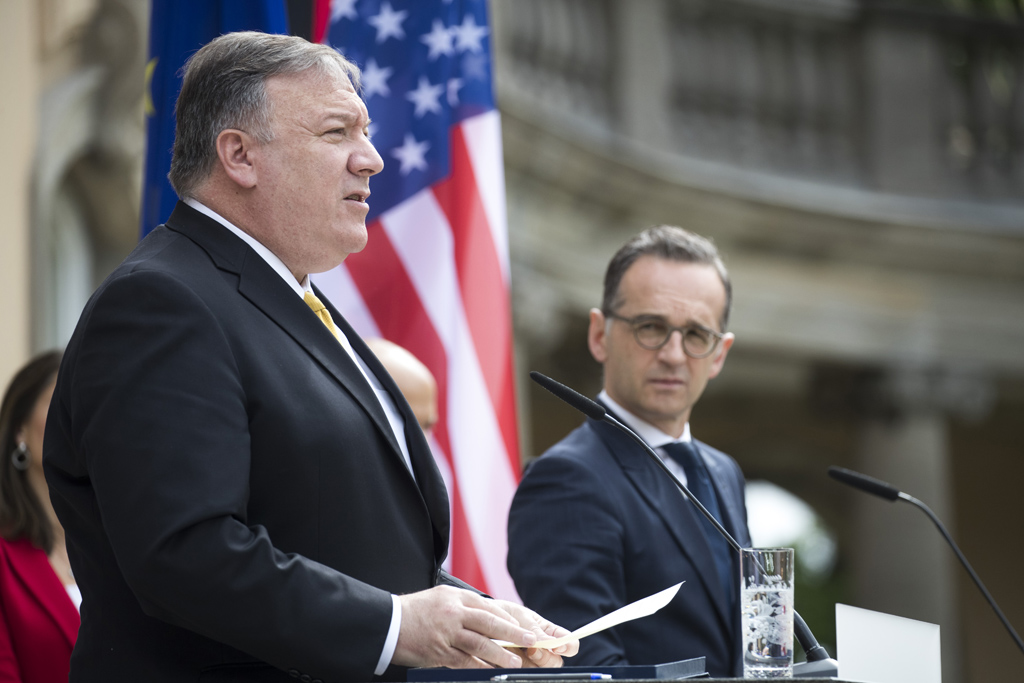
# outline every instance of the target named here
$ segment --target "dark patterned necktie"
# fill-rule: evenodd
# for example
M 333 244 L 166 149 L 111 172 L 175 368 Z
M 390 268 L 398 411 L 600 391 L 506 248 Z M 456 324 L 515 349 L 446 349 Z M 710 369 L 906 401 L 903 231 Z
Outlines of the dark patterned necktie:
M 718 497 L 711 482 L 709 473 L 695 446 L 690 442 L 673 442 L 662 446 L 665 453 L 683 467 L 687 480 L 687 488 L 697 498 L 719 523 L 724 524 Z M 722 586 L 725 591 L 730 608 L 734 607 L 735 585 L 740 578 L 733 575 L 732 557 L 733 553 L 728 543 L 719 532 L 699 511 L 695 509 L 712 553 Z

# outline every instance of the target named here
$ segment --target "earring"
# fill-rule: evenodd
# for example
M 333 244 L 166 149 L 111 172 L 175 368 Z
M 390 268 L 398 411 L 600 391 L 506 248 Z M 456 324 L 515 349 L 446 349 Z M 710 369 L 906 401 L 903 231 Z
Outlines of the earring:
M 11 454 L 11 458 L 14 468 L 20 471 L 26 471 L 29 467 L 31 457 L 27 445 L 24 441 L 20 441 L 17 447 Z

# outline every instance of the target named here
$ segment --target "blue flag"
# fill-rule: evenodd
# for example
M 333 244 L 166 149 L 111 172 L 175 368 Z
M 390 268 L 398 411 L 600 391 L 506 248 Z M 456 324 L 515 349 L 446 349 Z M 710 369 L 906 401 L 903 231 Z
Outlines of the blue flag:
M 205 44 L 217 36 L 234 31 L 255 30 L 271 33 L 288 34 L 285 0 L 152 0 L 149 59 L 146 69 L 146 92 L 147 142 L 141 213 L 140 238 L 168 218 L 178 198 L 168 181 L 175 127 L 174 106 L 181 87 L 181 69 L 187 59 Z

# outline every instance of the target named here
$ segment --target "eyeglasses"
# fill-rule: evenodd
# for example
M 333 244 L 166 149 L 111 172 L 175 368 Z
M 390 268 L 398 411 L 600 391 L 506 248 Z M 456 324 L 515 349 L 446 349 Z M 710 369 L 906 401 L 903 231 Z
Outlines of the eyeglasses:
M 684 353 L 691 358 L 698 359 L 704 358 L 713 353 L 719 342 L 725 335 L 701 325 L 671 326 L 660 318 L 648 316 L 640 316 L 629 318 L 606 311 L 606 317 L 624 322 L 631 326 L 637 343 L 645 349 L 658 350 L 668 342 L 673 332 L 680 331 Z

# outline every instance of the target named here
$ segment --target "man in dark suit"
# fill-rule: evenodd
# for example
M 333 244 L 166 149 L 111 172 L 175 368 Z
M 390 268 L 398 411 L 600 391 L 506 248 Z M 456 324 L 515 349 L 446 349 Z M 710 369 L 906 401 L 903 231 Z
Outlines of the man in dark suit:
M 527 471 L 514 498 L 509 519 L 508 569 L 525 604 L 574 629 L 604 614 L 684 580 L 674 601 L 660 612 L 583 639 L 575 664 L 651 664 L 703 656 L 712 676 L 741 676 L 738 557 L 649 457 L 630 438 L 607 423 L 589 420 L 537 459 Z M 593 357 L 604 366 L 604 389 L 598 397 L 605 407 L 655 448 L 672 471 L 742 545 L 749 545 L 742 473 L 732 458 L 690 437 L 689 417 L 708 381 L 718 375 L 735 337 L 726 332 L 732 289 L 724 266 L 711 241 L 678 228 L 661 226 L 641 233 L 617 251 L 606 272 L 602 308 L 591 310 L 588 343 Z
M 443 484 L 415 419 L 389 375 L 335 309 L 309 283 L 308 274 L 331 268 L 365 245 L 369 177 L 382 170 L 382 160 L 367 138 L 368 112 L 353 87 L 359 71 L 331 48 L 293 37 L 241 32 L 220 37 L 196 53 L 187 66 L 179 101 L 171 180 L 183 201 L 103 283 L 87 304 L 64 357 L 46 429 L 45 460 L 54 506 L 67 534 L 69 553 L 83 596 L 81 629 L 72 660 L 71 681 L 369 681 L 376 675 L 400 677 L 407 666 L 521 666 L 522 658 L 492 642 L 495 637 L 528 647 L 547 634 L 565 633 L 527 610 L 459 588 L 439 569 L 447 551 L 448 507 Z M 532 649 L 525 661 L 558 666 L 559 655 Z

